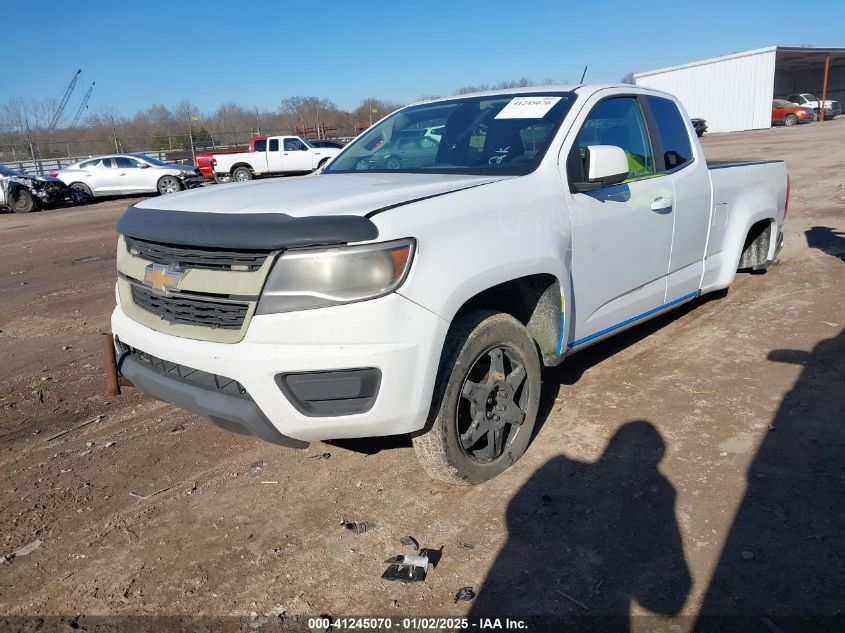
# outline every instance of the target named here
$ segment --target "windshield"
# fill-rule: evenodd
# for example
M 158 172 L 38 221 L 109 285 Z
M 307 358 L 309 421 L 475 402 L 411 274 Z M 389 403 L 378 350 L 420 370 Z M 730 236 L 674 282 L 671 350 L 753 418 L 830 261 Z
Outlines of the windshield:
M 539 164 L 562 120 L 576 98 L 572 92 L 551 92 L 535 94 L 512 94 L 471 97 L 411 106 L 394 113 L 364 133 L 327 166 L 323 173 L 388 172 L 500 175 L 520 175 L 530 173 Z
M 805 93 L 800 96 L 804 97 L 807 101 L 818 101 L 818 98 L 814 95 L 809 93 Z
M 4 165 L 0 165 L 0 176 L 13 177 L 19 177 L 24 175 L 19 172 Z
M 150 156 L 142 154 L 136 154 L 135 156 L 147 162 L 152 165 L 157 166 L 162 166 L 168 164 L 164 162 Z

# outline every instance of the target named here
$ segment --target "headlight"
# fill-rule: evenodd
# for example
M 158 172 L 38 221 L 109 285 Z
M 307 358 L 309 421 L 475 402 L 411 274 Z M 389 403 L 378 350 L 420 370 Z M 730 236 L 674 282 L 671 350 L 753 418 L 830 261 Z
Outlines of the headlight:
M 413 255 L 415 244 L 413 238 L 359 246 L 293 250 L 282 253 L 270 273 L 257 308 L 256 314 L 270 314 L 323 307 L 371 299 L 391 293 L 401 285 L 407 275 Z

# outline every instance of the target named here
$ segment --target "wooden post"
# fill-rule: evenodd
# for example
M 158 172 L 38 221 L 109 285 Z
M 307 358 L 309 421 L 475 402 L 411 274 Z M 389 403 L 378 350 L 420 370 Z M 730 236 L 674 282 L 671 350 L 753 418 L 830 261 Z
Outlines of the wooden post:
M 102 365 L 106 380 L 106 393 L 110 396 L 115 396 L 121 393 L 117 372 L 114 343 L 111 333 L 103 333 L 101 337 L 102 345 Z
M 826 105 L 826 95 L 829 71 L 830 58 L 830 54 L 827 54 L 825 62 L 823 79 L 822 96 L 822 101 L 820 111 L 820 121 L 824 122 L 825 111 Z

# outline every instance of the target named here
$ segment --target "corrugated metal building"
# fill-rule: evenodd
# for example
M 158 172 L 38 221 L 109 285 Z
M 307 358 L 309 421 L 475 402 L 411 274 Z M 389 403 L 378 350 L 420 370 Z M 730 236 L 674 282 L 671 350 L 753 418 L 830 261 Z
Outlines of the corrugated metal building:
M 634 74 L 636 84 L 661 90 L 674 94 L 681 100 L 691 117 L 705 118 L 710 132 L 723 132 L 767 128 L 771 126 L 771 99 L 794 93 L 814 93 L 821 99 L 826 63 L 829 69 L 827 80 L 827 99 L 845 102 L 845 48 L 771 47 L 765 48 Z

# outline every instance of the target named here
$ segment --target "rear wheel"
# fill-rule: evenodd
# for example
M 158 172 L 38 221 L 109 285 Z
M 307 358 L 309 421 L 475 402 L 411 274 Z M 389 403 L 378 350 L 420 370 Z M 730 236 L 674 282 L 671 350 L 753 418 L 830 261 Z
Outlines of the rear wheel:
M 326 158 L 320 161 L 318 165 L 317 170 L 319 170 L 323 168 L 329 160 L 330 159 Z
M 216 183 L 219 184 L 224 184 L 229 183 L 233 180 L 232 179 L 231 175 L 215 175 L 214 178 Z
M 386 159 L 385 163 L 385 167 L 392 170 L 395 169 L 399 169 L 401 165 L 401 162 L 399 158 L 395 156 L 391 156 Z
M 183 189 L 183 185 L 176 176 L 166 175 L 160 178 L 157 185 L 158 192 L 162 195 L 178 192 Z
M 793 126 L 797 124 L 798 123 L 798 119 L 796 115 L 792 114 L 789 114 L 784 117 L 784 125 L 787 126 Z
M 73 201 L 79 204 L 83 204 L 87 203 L 93 199 L 93 195 L 91 190 L 86 184 L 79 182 L 71 184 L 69 188 L 71 189 Z
M 10 191 L 11 201 L 11 209 L 16 213 L 28 213 L 36 209 L 36 205 L 35 200 L 30 191 L 19 187 L 17 190 Z
M 237 167 L 233 172 L 232 176 L 232 180 L 236 182 L 245 182 L 250 181 L 253 177 L 252 172 L 246 167 Z
M 453 325 L 445 343 L 434 394 L 430 418 L 425 431 L 413 438 L 415 452 L 428 474 L 438 480 L 461 485 L 478 484 L 500 474 L 523 455 L 531 438 L 539 405 L 541 370 L 539 356 L 534 342 L 523 325 L 507 314 L 480 310 L 467 315 Z

